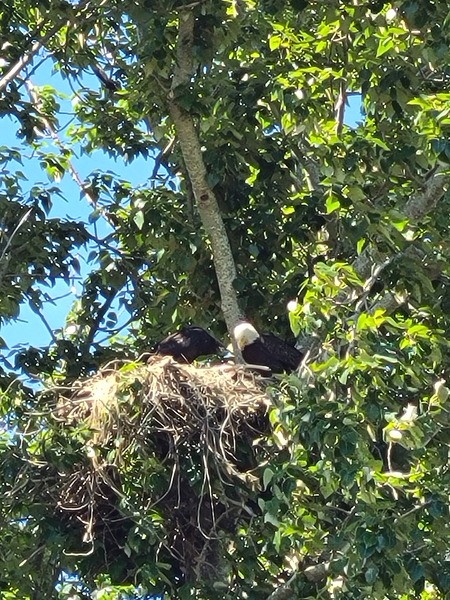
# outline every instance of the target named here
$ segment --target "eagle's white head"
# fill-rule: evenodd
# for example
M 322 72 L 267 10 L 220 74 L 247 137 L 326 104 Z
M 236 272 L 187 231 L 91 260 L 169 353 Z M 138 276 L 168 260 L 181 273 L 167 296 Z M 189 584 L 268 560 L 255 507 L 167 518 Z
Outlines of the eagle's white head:
M 246 322 L 239 322 L 234 328 L 233 334 L 237 344 L 240 350 L 243 350 L 247 345 L 251 344 L 260 338 L 260 336 L 255 328 L 250 323 Z

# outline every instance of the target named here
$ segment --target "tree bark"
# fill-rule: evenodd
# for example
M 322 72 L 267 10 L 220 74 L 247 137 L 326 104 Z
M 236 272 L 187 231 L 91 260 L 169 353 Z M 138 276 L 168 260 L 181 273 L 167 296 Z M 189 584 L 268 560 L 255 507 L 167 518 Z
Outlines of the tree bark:
M 241 316 L 236 293 L 233 284 L 236 277 L 236 269 L 229 241 L 216 197 L 207 182 L 207 173 L 203 157 L 199 138 L 192 115 L 185 110 L 177 101 L 177 95 L 180 86 L 189 86 L 192 76 L 193 68 L 194 16 L 192 10 L 181 12 L 179 16 L 179 27 L 177 47 L 177 64 L 174 70 L 171 89 L 169 93 L 169 112 L 176 129 L 176 134 L 179 141 L 185 165 L 192 187 L 198 211 L 203 225 L 211 244 L 212 254 L 221 297 L 221 306 L 230 336 L 234 345 L 234 340 L 232 334 L 234 326 Z

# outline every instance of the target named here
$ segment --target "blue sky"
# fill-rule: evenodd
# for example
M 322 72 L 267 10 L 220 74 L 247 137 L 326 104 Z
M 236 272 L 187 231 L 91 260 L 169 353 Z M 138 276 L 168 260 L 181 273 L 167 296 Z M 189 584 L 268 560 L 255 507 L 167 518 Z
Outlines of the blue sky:
M 155 162 L 151 159 L 138 158 L 129 164 L 120 159 L 115 160 L 98 150 L 93 156 L 80 155 L 71 162 L 84 180 L 93 170 L 111 171 L 137 186 L 148 184 Z M 19 319 L 3 326 L 0 333 L 7 345 L 6 356 L 13 353 L 18 347 L 39 346 L 47 346 L 51 339 L 48 328 L 37 314 L 35 314 L 25 302 L 21 307 Z M 67 173 L 59 184 L 63 197 L 55 197 L 50 216 L 79 220 L 87 223 L 92 209 L 86 199 L 80 196 L 80 188 Z M 77 296 L 81 291 L 81 283 L 74 278 L 71 286 L 61 281 L 46 291 L 55 302 L 48 304 L 44 312 L 45 319 L 52 330 L 56 330 L 64 326 L 66 316 Z M 48 182 L 47 174 L 43 171 L 37 158 L 30 156 L 31 151 L 29 147 L 21 146 L 17 134 L 17 124 L 7 116 L 0 119 L 0 126 L 2 133 L 2 145 L 21 147 L 23 163 L 22 169 L 28 179 L 24 186 L 28 183 L 30 188 L 37 182 Z M 65 80 L 51 71 L 51 63 L 47 61 L 41 65 L 33 75 L 32 80 L 34 85 L 45 85 L 50 81 L 59 90 L 69 97 L 62 105 L 62 109 L 71 112 L 70 98 L 72 91 Z M 359 96 L 351 96 L 349 105 L 346 110 L 346 123 L 352 125 L 361 120 Z M 90 226 L 95 234 L 101 237 L 108 234 L 108 225 L 100 219 Z M 80 250 L 79 258 L 82 269 L 81 274 L 84 278 L 89 272 L 90 268 L 86 261 L 90 248 Z M 83 84 L 92 89 L 101 89 L 97 77 L 93 75 L 83 78 Z
M 99 151 L 90 156 L 80 154 L 71 162 L 83 180 L 95 170 L 110 171 L 137 186 L 146 184 L 151 176 L 154 166 L 154 160 L 140 157 L 129 163 L 120 158 L 116 160 Z M 19 318 L 3 326 L 0 333 L 7 345 L 6 356 L 21 346 L 45 346 L 51 341 L 50 334 L 47 327 L 38 315 L 31 310 L 26 302 L 21 307 Z M 89 224 L 89 216 L 93 209 L 80 193 L 80 188 L 68 172 L 58 184 L 63 196 L 53 195 L 54 202 L 49 216 L 82 221 Z M 17 137 L 18 123 L 8 117 L 0 117 L 1 142 L 4 146 L 20 148 L 23 162 L 21 169 L 29 180 L 23 183 L 24 192 L 39 182 L 48 183 L 47 175 L 40 165 L 39 158 L 31 156 L 31 149 L 21 144 L 21 140 Z M 66 316 L 77 296 L 83 290 L 74 272 L 74 279 L 69 286 L 61 280 L 52 288 L 45 288 L 46 293 L 56 302 L 48 304 L 44 312 L 45 319 L 50 327 L 55 330 L 64 326 Z M 67 82 L 51 71 L 51 63 L 47 61 L 41 65 L 33 75 L 32 80 L 34 86 L 46 85 L 49 81 L 60 91 L 68 96 L 67 100 L 60 103 L 63 110 L 70 114 L 72 109 L 70 99 L 72 92 Z M 87 225 L 97 237 L 105 237 L 110 231 L 108 224 L 100 218 L 95 223 Z M 86 260 L 91 248 L 81 248 L 78 256 L 81 266 L 81 274 L 84 278 L 89 272 L 91 267 Z M 100 89 L 100 85 L 96 77 L 92 75 L 84 78 L 83 84 L 92 89 Z M 55 149 L 49 141 L 49 150 Z M 68 114 L 67 121 L 72 117 Z

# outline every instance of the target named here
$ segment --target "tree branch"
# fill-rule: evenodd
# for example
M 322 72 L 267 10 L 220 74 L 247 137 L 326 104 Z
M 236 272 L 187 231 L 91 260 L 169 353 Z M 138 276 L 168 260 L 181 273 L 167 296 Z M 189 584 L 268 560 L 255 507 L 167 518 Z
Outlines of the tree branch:
M 368 298 L 371 289 L 382 271 L 400 254 L 417 260 L 417 248 L 411 244 L 406 250 L 396 256 L 388 257 L 382 253 L 375 247 L 365 249 L 353 263 L 353 268 L 356 274 L 364 281 L 363 294 L 357 304 L 353 320 L 356 320 L 362 303 Z M 435 171 L 427 180 L 422 190 L 412 195 L 405 206 L 403 212 L 412 224 L 419 222 L 423 217 L 434 209 L 447 190 L 450 182 L 450 175 L 441 168 Z M 387 314 L 391 313 L 406 300 L 388 289 L 381 299 L 377 300 L 367 311 L 371 314 L 380 309 L 384 310 Z M 296 345 L 305 352 L 317 344 L 317 338 L 311 336 L 305 339 L 298 339 Z M 347 287 L 339 293 L 336 299 L 336 303 L 345 303 L 353 292 Z
M 339 92 L 335 107 L 336 129 L 336 133 L 339 137 L 342 133 L 344 123 L 345 113 L 345 109 L 347 101 L 347 85 L 346 80 L 342 79 L 339 84 Z
M 403 212 L 410 222 L 415 223 L 419 222 L 423 217 L 434 209 L 444 194 L 448 186 L 450 178 L 449 174 L 442 169 L 438 169 L 425 183 L 423 190 L 412 195 L 405 206 Z M 362 279 L 367 279 L 370 277 L 372 270 L 385 261 L 385 257 L 376 249 L 370 248 L 361 253 L 361 255 L 353 262 L 353 267 L 357 275 Z
M 91 193 L 89 186 L 82 178 L 74 166 L 71 160 L 68 160 L 67 163 L 70 174 L 91 206 L 95 210 L 114 228 L 115 224 L 105 209 L 97 204 L 96 198 Z M 56 146 L 59 147 L 62 151 L 67 150 L 65 146 L 52 123 L 41 112 L 40 116 L 49 134 L 54 141 Z M 30 80 L 26 80 L 26 85 L 30 98 L 38 111 L 42 111 L 42 104 L 34 86 Z
M 42 37 L 34 42 L 29 50 L 25 51 L 21 57 L 0 80 L 0 92 L 4 90 L 8 84 L 12 82 L 17 75 L 28 65 L 39 52 L 52 38 L 56 34 L 57 34 L 66 23 L 72 23 L 81 16 L 84 10 L 89 6 L 91 0 L 83 0 L 79 5 L 73 6 L 67 2 L 67 8 L 74 9 L 72 14 L 68 16 L 66 15 L 55 23 Z M 98 12 L 101 7 L 107 4 L 108 0 L 100 0 L 100 2 L 96 5 L 92 11 L 91 16 Z M 43 20 L 29 36 L 33 37 L 39 33 L 44 25 Z M 82 18 L 86 18 L 85 14 Z
M 108 295 L 107 295 L 103 304 L 98 310 L 97 314 L 94 319 L 90 325 L 88 334 L 84 343 L 87 352 L 89 352 L 89 349 L 93 342 L 96 334 L 107 312 L 110 308 L 112 303 L 116 296 L 116 290 L 111 290 Z
M 436 206 L 444 194 L 448 186 L 450 179 L 449 173 L 442 168 L 438 168 L 427 180 L 422 191 L 412 195 L 405 207 L 404 213 L 410 221 L 418 222 L 424 216 L 432 211 Z
M 296 571 L 286 583 L 282 585 L 273 592 L 268 596 L 267 600 L 288 600 L 296 596 L 295 585 L 301 574 L 299 571 Z
M 0 92 L 5 89 L 8 84 L 12 82 L 15 78 L 33 59 L 45 45 L 61 28 L 66 19 L 55 24 L 40 40 L 33 43 L 30 50 L 26 51 L 16 63 L 0 80 Z
M 203 225 L 211 243 L 214 264 L 221 296 L 221 306 L 230 336 L 233 341 L 232 330 L 241 316 L 233 283 L 236 277 L 236 269 L 229 241 L 217 201 L 216 197 L 207 182 L 207 172 L 203 159 L 201 146 L 192 116 L 176 101 L 180 86 L 186 87 L 190 84 L 193 69 L 194 15 L 192 11 L 179 13 L 179 27 L 177 47 L 177 63 L 174 70 L 171 89 L 169 93 L 169 107 L 170 115 L 175 126 L 187 172 L 193 191 L 198 211 Z
M 81 15 L 84 10 L 89 4 L 89 0 L 84 0 L 77 6 L 72 16 L 68 17 L 67 14 L 51 27 L 44 36 L 34 42 L 29 50 L 25 51 L 21 57 L 0 80 L 0 92 L 5 89 L 8 84 L 12 82 L 17 75 L 26 67 L 46 44 L 51 40 L 53 36 L 61 30 L 65 23 L 71 22 Z M 44 25 L 43 20 L 36 29 L 31 34 L 32 38 L 41 30 Z M 98 9 L 108 1 L 102 0 L 96 8 Z M 68 3 L 68 7 L 72 8 Z
M 30 207 L 22 216 L 16 226 L 9 237 L 3 230 L 2 232 L 0 228 L 0 241 L 3 241 L 3 236 L 5 239 L 5 243 L 4 247 L 0 249 L 1 250 L 0 259 L 0 282 L 2 281 L 8 268 L 10 260 L 10 255 L 7 253 L 12 243 L 15 236 L 18 232 L 22 226 L 27 220 L 33 211 Z
M 433 174 L 426 182 L 423 190 L 412 195 L 406 204 L 403 212 L 411 223 L 418 223 L 424 216 L 432 211 L 437 205 L 439 201 L 443 196 L 448 186 L 450 177 L 443 169 L 438 169 Z M 387 260 L 375 247 L 362 252 L 360 256 L 354 261 L 353 267 L 358 276 L 366 280 L 370 278 L 373 273 L 379 274 L 392 260 Z M 378 309 L 382 309 L 389 313 L 394 311 L 403 301 L 391 291 L 387 291 L 385 295 L 370 308 L 369 312 L 372 314 Z M 404 251 L 405 256 L 417 257 L 417 249 L 413 246 L 411 246 Z
M 298 598 L 298 594 L 295 588 L 298 581 L 303 578 L 312 583 L 317 583 L 326 578 L 329 570 L 330 562 L 321 562 L 316 565 L 312 565 L 301 571 L 297 571 L 291 576 L 289 580 L 278 588 L 268 596 L 267 600 L 288 600 L 291 598 Z

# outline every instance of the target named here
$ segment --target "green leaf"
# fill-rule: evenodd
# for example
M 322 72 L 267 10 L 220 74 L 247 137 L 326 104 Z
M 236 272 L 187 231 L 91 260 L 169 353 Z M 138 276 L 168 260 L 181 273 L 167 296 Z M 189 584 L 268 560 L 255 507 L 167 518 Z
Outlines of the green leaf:
M 374 584 L 377 579 L 379 575 L 379 568 L 374 565 L 366 569 L 364 574 L 366 582 L 371 585 Z
M 331 195 L 330 194 L 327 198 L 325 205 L 327 214 L 331 214 L 339 209 L 341 205 L 339 200 L 335 197 Z
M 387 38 L 380 40 L 380 41 L 377 49 L 376 58 L 379 58 L 385 54 L 395 46 L 395 41 L 391 38 Z
M 281 526 L 280 525 L 280 522 L 276 516 L 267 512 L 267 513 L 264 514 L 264 521 L 265 523 L 269 523 L 274 526 L 277 527 Z
M 145 219 L 144 214 L 142 210 L 138 210 L 133 216 L 133 221 L 139 230 L 142 230 L 145 222 Z
M 264 471 L 263 476 L 263 485 L 264 489 L 267 489 L 269 485 L 273 478 L 274 474 L 274 473 L 270 468 L 266 468 Z
M 277 35 L 272 35 L 269 39 L 269 47 L 271 51 L 273 51 L 279 48 L 281 44 L 281 36 Z

